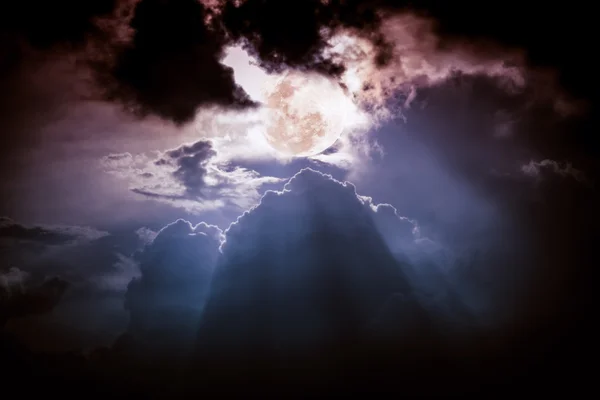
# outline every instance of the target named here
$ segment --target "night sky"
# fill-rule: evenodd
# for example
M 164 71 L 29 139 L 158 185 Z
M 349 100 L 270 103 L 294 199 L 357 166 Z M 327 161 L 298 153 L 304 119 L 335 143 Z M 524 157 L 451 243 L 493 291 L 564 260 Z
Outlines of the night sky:
M 6 393 L 93 397 L 122 396 L 154 398 L 272 395 L 276 397 L 334 395 L 429 397 L 551 395 L 578 397 L 591 390 L 596 347 L 593 268 L 597 260 L 599 155 L 593 6 L 580 0 L 542 4 L 508 0 L 504 2 L 356 0 L 60 0 L 12 2 L 0 12 L 0 363 Z

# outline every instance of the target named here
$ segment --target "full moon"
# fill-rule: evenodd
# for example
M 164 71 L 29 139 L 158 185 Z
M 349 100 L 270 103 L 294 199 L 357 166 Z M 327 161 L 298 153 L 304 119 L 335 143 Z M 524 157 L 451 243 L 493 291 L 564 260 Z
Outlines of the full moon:
M 290 72 L 281 77 L 266 89 L 265 100 L 267 114 L 264 134 L 269 145 L 277 151 L 286 155 L 306 157 L 318 154 L 331 147 L 338 139 L 345 128 L 350 101 L 339 84 L 325 77 L 314 74 L 304 74 Z

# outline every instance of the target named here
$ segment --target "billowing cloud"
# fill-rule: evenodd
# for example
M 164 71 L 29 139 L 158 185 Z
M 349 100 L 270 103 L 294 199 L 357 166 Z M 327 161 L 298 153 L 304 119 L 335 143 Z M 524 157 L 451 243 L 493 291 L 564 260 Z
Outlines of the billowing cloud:
M 227 1 L 223 4 L 219 14 L 219 18 L 234 40 L 243 42 L 251 54 L 256 56 L 263 67 L 269 71 L 280 72 L 287 68 L 293 68 L 317 71 L 327 74 L 338 74 L 344 67 L 323 57 L 322 50 L 326 45 L 325 40 L 320 31 L 333 22 L 332 16 L 325 5 L 320 0 L 290 1 L 285 4 L 275 1 L 262 1 L 248 0 L 243 2 Z
M 353 184 L 339 182 L 329 176 L 310 169 L 304 169 L 292 177 L 281 192 L 268 191 L 257 206 L 244 213 L 225 232 L 226 238 L 221 247 L 222 254 L 217 267 L 200 332 L 201 359 L 213 355 L 218 358 L 214 362 L 227 362 L 228 357 L 242 357 L 257 354 L 266 359 L 283 355 L 298 356 L 300 349 L 329 351 L 331 345 L 360 339 L 387 298 L 398 291 L 410 295 L 410 289 L 399 262 L 392 254 L 382 234 L 388 235 L 389 243 L 414 243 L 413 223 L 399 217 L 389 206 L 373 206 L 370 199 L 358 196 Z M 390 217 L 384 233 L 379 231 L 379 222 Z
M 382 118 L 397 117 L 401 110 L 409 107 L 417 88 L 437 83 L 446 79 L 457 73 L 486 75 L 490 77 L 504 80 L 504 84 L 508 89 L 513 90 L 523 87 L 525 83 L 523 65 L 520 54 L 498 53 L 478 53 L 458 43 L 443 50 L 439 45 L 440 38 L 434 32 L 433 21 L 410 14 L 390 15 L 382 19 L 379 28 L 381 36 L 386 43 L 385 60 L 380 60 L 380 48 L 370 40 L 350 31 L 342 31 L 333 35 L 329 41 L 331 47 L 326 50 L 332 57 L 347 67 L 340 78 L 359 103 Z
M 222 239 L 222 233 L 219 228 L 203 223 L 194 226 L 183 220 L 178 220 L 160 230 L 156 236 L 137 257 L 140 264 L 141 276 L 132 280 L 128 287 L 125 305 L 130 313 L 130 323 L 128 331 L 143 347 L 157 352 L 162 348 L 166 349 L 191 351 L 196 330 L 208 291 L 212 274 L 219 252 L 219 245 Z M 166 325 L 165 318 L 169 321 Z
M 372 298 L 356 310 L 366 324 L 374 316 L 378 298 L 385 299 L 390 290 L 407 290 L 400 264 L 392 253 L 418 247 L 419 234 L 416 222 L 400 216 L 395 208 L 387 204 L 375 205 L 371 198 L 358 195 L 352 183 L 337 181 L 330 176 L 310 169 L 304 169 L 291 178 L 280 192 L 268 191 L 257 205 L 246 212 L 224 232 L 217 227 L 201 223 L 195 226 L 185 220 L 177 220 L 155 233 L 146 229 L 138 230 L 137 235 L 147 238 L 146 247 L 135 256 L 142 274 L 129 284 L 126 297 L 126 308 L 130 311 L 131 321 L 127 333 L 133 339 L 132 346 L 150 354 L 162 354 L 171 358 L 185 355 L 191 348 L 207 297 L 212 293 L 208 319 L 225 318 L 233 324 L 239 317 L 231 318 L 227 309 L 222 309 L 218 302 L 223 301 L 227 303 L 243 298 L 249 301 L 245 307 L 254 307 L 252 297 L 258 295 L 236 285 L 250 285 L 268 278 L 274 273 L 282 275 L 282 283 L 286 281 L 284 270 L 277 272 L 271 269 L 281 264 L 290 269 L 289 279 L 299 278 L 300 282 L 288 282 L 286 290 L 305 292 L 312 300 L 298 307 L 318 307 L 318 293 L 328 297 L 320 288 L 321 283 L 305 275 L 310 270 L 318 275 L 331 272 L 328 262 L 339 263 L 340 279 L 350 286 L 355 273 L 367 282 L 363 288 Z M 365 250 L 353 255 L 342 255 L 340 246 L 344 240 L 368 242 Z M 387 266 L 382 267 L 372 264 L 379 281 L 362 268 L 375 257 Z M 216 333 L 219 337 L 227 332 L 238 335 L 240 331 L 220 328 Z M 313 340 L 308 337 L 290 338 L 290 344 Z M 192 151 L 188 147 L 175 150 L 171 154 L 187 154 Z M 314 240 L 322 244 L 314 254 L 310 244 Z M 331 324 L 329 315 L 317 324 Z M 279 290 L 277 284 L 265 290 Z M 170 323 L 166 325 L 162 322 L 168 316 Z M 218 272 L 216 277 L 211 279 L 215 268 Z M 317 236 L 311 239 L 313 228 Z
M 278 183 L 282 179 L 266 176 L 262 176 L 255 171 L 218 162 L 215 158 L 217 154 L 210 140 L 198 140 L 200 141 L 158 154 L 154 157 L 149 155 L 113 154 L 104 157 L 102 161 L 107 170 L 131 182 L 131 191 L 156 200 L 168 202 L 192 212 L 199 213 L 203 211 L 229 207 L 244 209 L 251 207 L 260 197 L 259 189 L 264 185 Z
M 240 220 L 274 196 L 298 196 L 304 194 L 308 191 L 322 191 L 335 197 L 348 197 L 347 201 L 362 205 L 373 220 L 380 234 L 389 245 L 391 250 L 396 252 L 401 248 L 415 244 L 417 239 L 421 239 L 417 221 L 412 220 L 406 217 L 399 215 L 397 210 L 391 204 L 376 204 L 371 197 L 357 194 L 355 186 L 349 181 L 342 182 L 335 179 L 330 175 L 322 173 L 310 168 L 305 168 L 293 176 L 284 186 L 282 191 L 267 191 L 259 204 L 244 213 L 225 231 L 229 239 L 229 232 L 234 232 Z M 350 216 L 350 212 L 345 212 Z
M 207 26 L 209 11 L 201 2 L 193 0 L 170 2 L 143 0 L 136 4 L 129 25 L 133 32 L 130 42 L 117 51 L 106 67 L 101 79 L 107 88 L 106 95 L 108 99 L 124 102 L 127 109 L 138 115 L 156 115 L 180 124 L 192 121 L 199 107 L 215 105 L 241 108 L 253 106 L 247 95 L 234 81 L 231 69 L 219 63 L 226 38 L 217 25 Z

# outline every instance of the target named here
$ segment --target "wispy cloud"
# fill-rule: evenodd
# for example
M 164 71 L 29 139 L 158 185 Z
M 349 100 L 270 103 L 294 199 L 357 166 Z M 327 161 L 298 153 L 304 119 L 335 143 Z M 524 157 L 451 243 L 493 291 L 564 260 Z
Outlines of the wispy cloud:
M 257 202 L 261 195 L 260 190 L 263 185 L 280 183 L 282 179 L 269 176 L 262 176 L 256 171 L 219 161 L 217 151 L 210 140 L 202 140 L 170 150 L 149 154 L 133 155 L 129 153 L 111 154 L 101 159 L 106 171 L 128 181 L 133 192 L 155 200 L 166 202 L 194 213 L 200 213 L 225 207 L 245 209 Z

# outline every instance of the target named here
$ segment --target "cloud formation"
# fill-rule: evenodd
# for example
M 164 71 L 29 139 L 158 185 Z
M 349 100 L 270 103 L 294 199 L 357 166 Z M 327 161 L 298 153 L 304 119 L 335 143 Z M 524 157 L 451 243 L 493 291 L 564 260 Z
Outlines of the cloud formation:
M 153 352 L 160 352 L 165 348 L 171 357 L 181 356 L 177 351 L 188 351 L 192 349 L 197 327 L 208 291 L 210 282 L 219 252 L 219 245 L 222 239 L 222 232 L 218 227 L 201 223 L 194 226 L 188 222 L 180 219 L 166 226 L 158 232 L 156 236 L 136 257 L 140 264 L 141 276 L 135 278 L 129 283 L 124 304 L 130 315 L 128 333 L 134 337 L 142 349 L 149 349 Z
M 278 183 L 282 179 L 266 176 L 262 176 L 255 171 L 222 163 L 215 159 L 217 153 L 210 140 L 200 140 L 194 143 L 163 152 L 159 152 L 154 158 L 150 155 L 112 154 L 103 158 L 102 162 L 107 171 L 115 174 L 130 182 L 132 191 L 150 198 L 170 203 L 195 213 L 227 207 L 246 209 L 252 206 L 260 197 L 259 189 L 264 185 Z
M 7 329 L 19 337 L 29 346 L 39 349 L 54 351 L 68 349 L 93 347 L 111 342 L 126 322 L 127 314 L 123 307 L 123 300 L 129 281 L 140 274 L 138 264 L 132 257 L 142 242 L 134 232 L 119 232 L 112 234 L 87 227 L 69 226 L 30 225 L 20 223 L 4 217 L 0 226 L 0 250 L 3 256 L 0 264 L 2 296 L 15 297 L 9 304 L 12 316 L 23 313 L 20 318 L 11 317 Z M 52 314 L 47 313 L 50 304 Z
M 75 285 L 85 282 L 89 285 L 94 286 L 94 277 L 107 273 L 111 273 L 112 264 L 117 260 L 112 260 L 113 255 L 111 247 L 113 239 L 108 232 L 100 231 L 90 227 L 73 226 L 27 225 L 19 223 L 7 217 L 1 217 L 0 222 L 0 248 L 3 253 L 3 259 L 0 267 L 13 271 L 19 271 L 31 278 L 33 282 L 39 282 L 49 276 L 57 275 Z M 97 257 L 94 265 L 90 265 L 88 259 L 94 252 Z M 88 267 L 84 271 L 78 262 L 86 263 Z
M 304 168 L 288 180 L 281 191 L 267 191 L 261 199 L 260 203 L 242 214 L 225 232 L 228 239 L 230 233 L 234 232 L 240 220 L 262 205 L 264 201 L 268 201 L 275 196 L 299 196 L 304 194 L 308 191 L 320 192 L 322 191 L 333 196 L 333 198 L 348 198 L 344 200 L 362 205 L 373 220 L 381 235 L 389 240 L 390 246 L 396 250 L 400 244 L 407 245 L 414 244 L 416 240 L 420 238 L 418 222 L 406 217 L 399 215 L 397 210 L 389 204 L 376 204 L 371 197 L 360 195 L 356 192 L 356 187 L 349 181 L 342 182 L 335 179 L 331 176 L 310 168 Z M 340 209 L 335 214 L 343 213 Z M 348 210 L 344 210 L 345 213 L 350 214 Z M 323 195 L 324 200 L 328 197 Z
M 107 232 L 88 227 L 74 226 L 30 225 L 21 224 L 6 217 L 2 217 L 0 224 L 0 247 L 5 255 L 2 267 L 7 268 L 15 267 L 31 275 L 37 279 L 50 275 L 58 275 L 76 285 L 81 284 L 95 286 L 94 279 L 104 274 L 113 275 L 112 266 L 119 261 L 119 252 L 128 253 L 128 248 L 135 250 L 135 244 L 130 243 L 124 238 L 116 238 Z M 93 264 L 88 263 L 93 253 L 96 257 Z M 122 248 L 114 245 L 120 241 Z M 80 263 L 87 265 L 85 269 L 78 264 Z
M 413 14 L 399 14 L 382 17 L 378 27 L 380 36 L 385 44 L 385 58 L 381 59 L 381 48 L 371 40 L 351 30 L 341 31 L 331 36 L 327 53 L 346 67 L 341 76 L 341 80 L 359 104 L 384 120 L 394 117 L 410 106 L 416 90 L 441 82 L 458 73 L 469 75 L 484 75 L 496 80 L 508 90 L 520 90 L 526 83 L 524 65 L 520 54 L 507 52 L 478 52 L 459 42 L 440 48 L 440 39 L 435 32 L 433 21 Z
M 193 119 L 199 106 L 223 106 L 242 108 L 254 106 L 247 95 L 234 81 L 232 70 L 220 63 L 226 37 L 217 26 L 207 26 L 207 18 L 210 13 L 201 2 L 193 0 L 170 2 L 155 0 L 143 0 L 136 3 L 129 26 L 133 32 L 130 42 L 117 52 L 112 63 L 108 65 L 101 76 L 108 89 L 105 96 L 109 99 L 123 102 L 127 109 L 140 116 L 157 115 L 181 125 Z
M 228 362 L 239 357 L 259 357 L 270 362 L 281 357 L 304 357 L 319 349 L 328 352 L 337 344 L 363 340 L 370 323 L 387 298 L 397 292 L 410 295 L 410 289 L 399 262 L 392 254 L 379 229 L 377 219 L 391 218 L 386 231 L 390 243 L 414 244 L 413 225 L 386 206 L 373 206 L 370 199 L 358 196 L 352 184 L 336 181 L 332 177 L 310 169 L 303 169 L 290 179 L 281 192 L 267 191 L 258 205 L 246 212 L 226 230 L 225 236 L 200 331 L 200 361 L 206 357 L 216 363 Z
M 333 21 L 327 8 L 320 0 L 290 1 L 285 4 L 275 1 L 262 1 L 248 0 L 243 2 L 229 1 L 223 2 L 219 17 L 228 32 L 234 40 L 242 42 L 252 55 L 256 55 L 262 66 L 270 71 L 281 72 L 286 68 L 306 69 L 334 75 L 339 74 L 343 67 L 323 57 L 322 51 L 326 44 L 325 40 L 320 31 Z
M 108 235 L 108 232 L 100 231 L 90 227 L 70 226 L 28 225 L 20 224 L 10 218 L 4 216 L 0 218 L 0 238 L 9 241 L 35 242 L 47 245 L 61 245 L 90 240 L 94 240 Z

